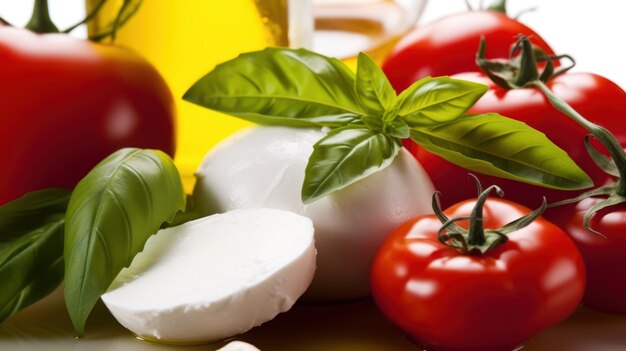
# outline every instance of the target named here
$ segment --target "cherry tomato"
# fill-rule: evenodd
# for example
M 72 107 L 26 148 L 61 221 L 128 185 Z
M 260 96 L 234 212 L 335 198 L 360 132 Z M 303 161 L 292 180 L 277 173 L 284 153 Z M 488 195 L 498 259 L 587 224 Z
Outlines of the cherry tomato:
M 507 241 L 481 255 L 468 255 L 442 244 L 438 239 L 438 231 L 442 225 L 435 215 L 423 215 L 410 220 L 396 229 L 382 245 L 373 264 L 371 278 L 373 297 L 383 313 L 410 336 L 416 342 L 428 350 L 478 351 L 511 350 L 540 331 L 563 320 L 576 309 L 584 293 L 585 273 L 581 256 L 571 239 L 555 225 L 541 218 L 521 229 L 509 233 Z M 485 228 L 497 228 L 531 212 L 523 206 L 502 199 L 488 199 L 485 205 L 483 216 Z M 468 216 L 477 200 L 466 200 L 443 212 L 450 218 Z M 457 222 L 463 227 L 465 222 Z
M 154 68 L 136 54 L 120 47 L 101 45 L 59 34 L 36 34 L 29 31 L 0 25 L 0 94 L 2 101 L 0 148 L 2 152 L 2 167 L 0 173 L 0 205 L 31 191 L 51 187 L 71 188 L 98 162 L 119 148 L 134 147 L 160 149 L 173 156 L 175 144 L 173 99 L 167 85 Z
M 533 88 L 523 88 L 506 90 L 493 83 L 483 73 L 473 73 L 456 74 L 454 78 L 469 80 L 489 85 L 489 90 L 467 113 L 474 114 L 493 112 L 522 121 L 545 134 L 552 141 L 567 152 L 572 159 L 590 176 L 596 185 L 603 184 L 610 178 L 594 164 L 584 147 L 584 136 L 589 134 L 585 129 L 553 108 L 541 92 Z M 626 143 L 626 124 L 624 120 L 615 116 L 626 116 L 626 93 L 618 86 L 604 77 L 586 73 L 562 74 L 550 80 L 547 84 L 553 91 L 588 119 L 611 130 L 622 144 Z M 408 139 L 404 144 L 416 157 L 432 179 L 436 189 L 443 193 L 444 206 L 473 197 L 476 193 L 466 186 L 467 170 L 452 164 L 420 148 Z M 485 183 L 497 183 L 504 188 L 508 199 L 532 208 L 539 205 L 544 194 L 550 203 L 574 197 L 583 191 L 565 191 L 548 189 L 519 182 L 481 175 L 481 180 Z M 550 218 L 551 209 L 545 214 Z
M 590 226 L 603 235 L 593 233 L 582 226 L 585 211 L 603 199 L 597 198 L 587 198 L 574 205 L 558 207 L 553 210 L 552 221 L 569 234 L 579 249 L 583 257 L 587 274 L 587 284 L 582 303 L 591 308 L 605 312 L 626 314 L 626 272 L 624 268 L 626 264 L 626 205 L 619 205 L 606 208 L 597 212 L 591 217 Z
M 481 38 L 484 36 L 489 44 L 486 54 L 488 58 L 508 58 L 511 47 L 515 42 L 517 34 L 523 34 L 530 37 L 532 43 L 546 51 L 548 55 L 553 55 L 553 51 L 543 39 L 530 28 L 498 11 L 469 11 L 445 17 L 423 26 L 419 27 L 400 40 L 384 63 L 382 68 L 397 92 L 401 92 L 418 80 L 427 76 L 442 76 L 465 72 L 480 71 L 474 62 Z

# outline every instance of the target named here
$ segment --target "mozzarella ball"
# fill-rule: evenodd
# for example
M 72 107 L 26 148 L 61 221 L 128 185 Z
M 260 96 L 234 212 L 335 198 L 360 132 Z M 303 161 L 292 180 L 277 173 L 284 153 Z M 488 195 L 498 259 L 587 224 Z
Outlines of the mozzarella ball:
M 395 227 L 414 216 L 432 211 L 431 200 L 434 189 L 426 173 L 410 153 L 403 148 L 395 159 L 388 167 L 347 187 L 306 205 L 301 200 L 301 190 L 306 166 L 314 144 L 326 134 L 316 129 L 260 126 L 241 131 L 224 140 L 207 155 L 196 173 L 197 180 L 193 193 L 193 203 L 197 210 L 204 215 L 229 211 L 234 209 L 267 207 L 287 210 L 309 217 L 314 222 L 316 247 L 318 251 L 316 275 L 304 298 L 311 300 L 342 300 L 362 297 L 369 294 L 369 270 L 377 249 L 385 238 Z

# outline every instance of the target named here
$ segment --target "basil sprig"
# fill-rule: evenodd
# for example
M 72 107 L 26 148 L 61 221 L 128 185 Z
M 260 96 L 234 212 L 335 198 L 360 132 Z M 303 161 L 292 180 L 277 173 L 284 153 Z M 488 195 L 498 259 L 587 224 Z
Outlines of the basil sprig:
M 410 137 L 428 150 L 460 166 L 473 171 L 557 189 L 579 189 L 591 186 L 591 180 L 568 156 L 541 133 L 523 123 L 494 114 L 474 116 L 465 113 L 487 91 L 487 87 L 476 83 L 444 77 L 422 79 L 397 96 L 380 68 L 365 54 L 359 54 L 356 75 L 340 61 L 301 49 L 268 48 L 262 51 L 244 54 L 217 67 L 193 85 L 183 97 L 187 101 L 260 124 L 299 127 L 328 127 L 331 131 L 315 144 L 306 169 L 302 193 L 303 202 L 308 203 L 349 185 L 388 166 L 398 153 L 403 138 Z
M 79 334 L 83 334 L 86 320 L 97 301 L 121 270 L 129 265 L 136 254 L 141 251 L 148 238 L 157 232 L 163 222 L 171 222 L 177 213 L 185 209 L 185 196 L 180 176 L 171 159 L 161 151 L 127 148 L 119 150 L 102 161 L 84 178 L 79 182 L 72 194 L 67 211 L 66 220 L 64 253 L 65 259 L 65 300 L 72 323 Z
M 16 313 L 52 292 L 63 281 L 63 238 L 65 219 L 65 213 L 69 200 L 71 191 L 60 189 L 50 189 L 30 193 L 1 207 L 0 208 L 0 323 Z
M 136 254 L 141 251 L 148 238 L 167 222 L 191 220 L 197 216 L 192 212 L 183 215 L 179 212 L 185 210 L 185 195 L 180 176 L 172 160 L 161 151 L 126 148 L 117 151 L 98 164 L 86 177 L 81 180 L 73 191 L 62 189 L 51 189 L 33 192 L 0 207 L 0 302 L 0 323 L 19 311 L 47 295 L 65 279 L 65 299 L 69 314 L 77 332 L 82 335 L 86 321 L 95 304 L 122 268 L 128 266 Z

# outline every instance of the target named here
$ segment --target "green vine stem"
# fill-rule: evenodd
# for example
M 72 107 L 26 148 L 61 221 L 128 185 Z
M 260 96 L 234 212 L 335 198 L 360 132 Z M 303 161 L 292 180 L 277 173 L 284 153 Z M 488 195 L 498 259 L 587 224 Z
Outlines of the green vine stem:
M 134 1 L 130 0 L 124 0 L 114 19 L 109 28 L 102 32 L 93 34 L 89 36 L 89 39 L 95 41 L 101 41 L 107 38 L 111 38 L 111 42 L 116 40 L 118 30 L 123 27 L 138 11 L 141 5 L 142 0 L 138 0 Z
M 603 235 L 590 227 L 591 216 L 600 210 L 626 202 L 626 153 L 614 135 L 607 129 L 588 120 L 550 89 L 546 83 L 555 76 L 563 73 L 572 68 L 575 61 L 568 55 L 549 57 L 538 48 L 534 48 L 527 37 L 520 35 L 517 42 L 512 50 L 510 60 L 507 62 L 486 60 L 484 56 L 485 44 L 483 39 L 479 48 L 476 61 L 478 66 L 497 84 L 506 89 L 525 88 L 533 88 L 538 90 L 543 94 L 553 107 L 584 128 L 607 149 L 610 155 L 610 160 L 590 143 L 589 136 L 584 140 L 587 151 L 597 166 L 610 175 L 618 178 L 615 183 L 597 188 L 570 199 L 552 203 L 547 207 L 554 207 L 577 202 L 590 197 L 607 197 L 602 201 L 598 202 L 587 210 L 583 218 L 583 225 L 589 230 L 597 234 Z M 573 64 L 555 71 L 552 60 L 568 58 Z M 540 75 L 537 65 L 538 61 L 545 61 L 546 65 Z
M 81 25 L 88 23 L 97 16 L 108 2 L 108 0 L 100 0 L 86 16 L 84 19 L 62 31 L 58 29 L 51 19 L 49 13 L 48 0 L 35 0 L 32 16 L 25 28 L 37 33 L 69 33 Z M 106 38 L 111 38 L 111 42 L 115 40 L 117 33 L 122 26 L 124 26 L 129 19 L 136 14 L 141 4 L 142 0 L 124 0 L 118 11 L 116 16 L 110 26 L 103 32 L 92 35 L 89 39 L 96 41 L 100 41 Z M 8 23 L 0 18 L 0 24 L 11 25 Z
M 48 0 L 35 0 L 34 5 L 33 13 L 30 19 L 25 28 L 37 33 L 57 33 L 60 31 L 52 21 L 50 17 L 48 5 Z
M 69 33 L 81 25 L 85 24 L 89 22 L 97 16 L 100 11 L 107 2 L 109 0 L 102 0 L 97 3 L 97 4 L 85 18 L 79 22 L 66 29 L 61 32 L 64 33 Z
M 531 85 L 537 87 L 547 98 L 552 105 L 558 110 L 570 118 L 589 131 L 608 151 L 616 165 L 619 172 L 619 176 L 617 194 L 622 196 L 626 196 L 626 185 L 623 183 L 626 178 L 626 154 L 620 144 L 612 133 L 605 128 L 589 121 L 585 118 L 562 99 L 555 94 L 546 84 L 538 80 L 531 82 Z

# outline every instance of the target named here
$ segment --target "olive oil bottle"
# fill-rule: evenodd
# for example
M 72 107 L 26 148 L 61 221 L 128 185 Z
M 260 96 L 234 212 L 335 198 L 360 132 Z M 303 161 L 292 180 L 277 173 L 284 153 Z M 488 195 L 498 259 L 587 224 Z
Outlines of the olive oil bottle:
M 221 140 L 250 123 L 182 101 L 181 97 L 189 87 L 218 64 L 233 58 L 243 52 L 259 50 L 267 46 L 289 46 L 287 0 L 145 0 L 135 15 L 119 31 L 116 38 L 116 44 L 130 47 L 141 54 L 156 66 L 171 88 L 177 107 L 177 148 L 175 160 L 182 174 L 187 192 L 193 187 L 193 173 L 208 150 Z M 90 24 L 89 33 L 97 33 L 115 17 L 123 1 L 109 1 Z M 87 0 L 87 11 L 94 8 L 101 0 Z

